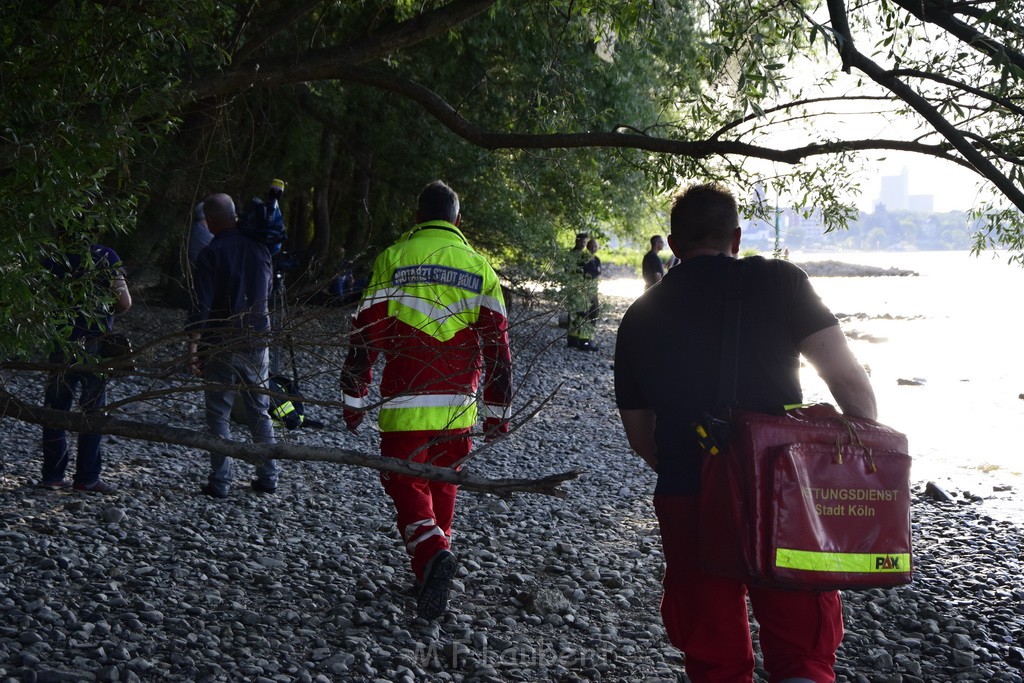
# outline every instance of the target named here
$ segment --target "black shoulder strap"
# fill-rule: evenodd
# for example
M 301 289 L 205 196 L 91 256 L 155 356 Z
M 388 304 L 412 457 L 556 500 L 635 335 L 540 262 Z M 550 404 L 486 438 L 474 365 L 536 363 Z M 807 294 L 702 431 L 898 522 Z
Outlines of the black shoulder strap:
M 740 259 L 733 263 L 729 263 L 723 319 L 723 326 L 718 395 L 718 405 L 720 409 L 732 409 L 736 401 L 738 374 L 739 342 L 739 326 L 741 310 L 743 263 Z

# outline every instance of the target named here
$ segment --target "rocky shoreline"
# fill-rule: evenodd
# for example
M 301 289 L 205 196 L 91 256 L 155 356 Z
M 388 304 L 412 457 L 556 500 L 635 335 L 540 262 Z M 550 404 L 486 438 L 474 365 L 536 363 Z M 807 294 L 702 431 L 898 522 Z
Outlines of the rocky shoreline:
M 816 261 L 792 262 L 812 277 L 915 277 L 920 275 L 915 271 L 893 267 L 888 268 L 859 264 L 854 264 L 832 260 Z M 611 264 L 603 265 L 603 277 L 634 278 L 640 277 L 639 269 L 630 266 Z
M 831 260 L 823 261 L 793 262 L 812 277 L 915 277 L 920 275 L 914 271 L 893 267 L 885 268 L 860 264 L 853 264 Z
M 591 354 L 565 349 L 552 312 L 517 304 L 514 321 L 520 419 L 543 397 L 551 400 L 507 439 L 480 450 L 469 466 L 488 476 L 541 475 L 581 467 L 587 473 L 568 485 L 569 498 L 461 494 L 454 546 L 461 563 L 449 614 L 437 623 L 418 622 L 406 557 L 393 527 L 392 512 L 373 471 L 320 463 L 286 463 L 278 495 L 264 497 L 240 485 L 224 502 L 198 495 L 205 471 L 205 454 L 179 447 L 108 438 L 105 473 L 122 491 L 106 497 L 32 489 L 38 470 L 38 428 L 4 419 L 0 424 L 5 449 L 0 494 L 0 681 L 686 681 L 681 656 L 667 643 L 658 612 L 662 555 L 650 498 L 654 477 L 626 447 L 611 395 L 611 346 L 623 301 L 613 301 L 599 329 L 600 352 Z M 918 489 L 913 504 L 917 578 L 909 587 L 844 593 L 847 634 L 839 653 L 838 680 L 865 683 L 936 681 L 1024 681 L 1024 588 L 1020 586 L 1023 528 L 982 515 L 968 496 L 938 503 Z M 180 378 L 143 373 L 116 381 L 114 399 L 151 391 L 152 398 L 124 406 L 126 416 L 198 429 L 202 402 L 196 393 L 170 400 L 156 392 Z M 376 451 L 373 429 L 348 436 L 336 409 L 313 407 L 311 413 L 328 424 L 326 430 L 285 432 L 287 441 Z M 307 395 L 333 400 L 341 344 L 318 351 L 301 350 L 298 358 Z M 176 325 L 181 312 L 140 305 L 124 321 L 140 339 Z M 302 328 L 308 339 L 339 339 L 344 310 L 311 311 Z M 9 389 L 36 398 L 38 379 L 3 377 Z M 238 479 L 246 483 L 252 468 L 242 464 Z

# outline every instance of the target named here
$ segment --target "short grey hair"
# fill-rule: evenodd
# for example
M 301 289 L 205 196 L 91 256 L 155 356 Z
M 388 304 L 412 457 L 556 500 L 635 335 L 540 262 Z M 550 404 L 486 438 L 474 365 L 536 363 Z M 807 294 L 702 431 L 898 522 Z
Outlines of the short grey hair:
M 203 200 L 203 208 L 208 224 L 220 225 L 229 222 L 235 222 L 236 218 L 236 212 L 235 205 L 232 199 L 229 195 L 220 193 L 210 195 Z
M 417 201 L 417 211 L 421 221 L 441 220 L 454 224 L 460 213 L 460 204 L 458 194 L 441 180 L 437 180 L 428 184 L 421 192 Z

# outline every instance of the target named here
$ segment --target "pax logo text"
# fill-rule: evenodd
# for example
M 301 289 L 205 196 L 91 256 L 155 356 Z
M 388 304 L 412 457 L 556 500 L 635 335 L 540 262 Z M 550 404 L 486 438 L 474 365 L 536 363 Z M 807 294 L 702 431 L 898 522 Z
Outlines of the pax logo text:
M 900 569 L 900 559 L 896 557 L 887 556 L 879 556 L 875 558 L 875 570 L 896 570 Z

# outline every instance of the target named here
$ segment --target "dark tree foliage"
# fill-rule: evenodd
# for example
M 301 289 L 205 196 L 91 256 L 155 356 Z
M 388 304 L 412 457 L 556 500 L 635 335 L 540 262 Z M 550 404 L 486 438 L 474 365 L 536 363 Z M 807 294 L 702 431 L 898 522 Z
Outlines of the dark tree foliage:
M 0 178 L 7 229 L 0 237 L 0 307 L 12 323 L 0 335 L 4 357 L 37 350 L 39 339 L 60 337 L 53 313 L 90 296 L 88 288 L 64 292 L 42 273 L 39 258 L 56 250 L 58 232 L 77 249 L 95 232 L 119 249 L 135 274 L 152 265 L 169 281 L 180 280 L 182 243 L 194 202 L 210 191 L 228 191 L 241 203 L 279 177 L 290 183 L 284 202 L 293 248 L 304 260 L 295 278 L 309 287 L 343 258 L 367 258 L 411 224 L 414 194 L 430 179 L 442 177 L 463 193 L 466 230 L 502 265 L 536 276 L 553 270 L 552 258 L 568 235 L 584 228 L 600 235 L 637 235 L 664 207 L 664 195 L 691 179 L 723 178 L 742 190 L 760 182 L 798 210 L 823 216 L 829 230 L 851 218 L 860 162 L 888 150 L 911 151 L 970 168 L 989 183 L 993 200 L 977 207 L 977 247 L 1003 246 L 1021 254 L 1022 169 L 1021 1 L 872 0 L 848 7 L 840 0 L 798 0 L 497 2 L 493 0 L 254 0 L 250 2 L 113 0 L 33 2 L 14 0 L 0 6 Z M 860 135 L 865 118 L 890 122 L 885 138 Z M 766 209 L 748 200 L 750 212 Z

